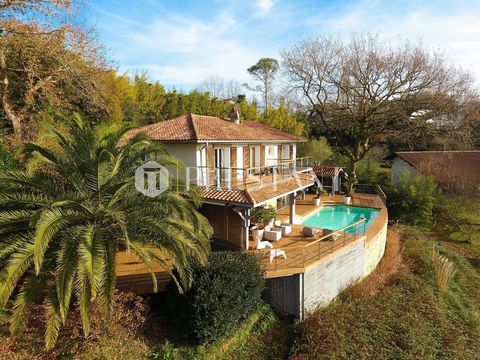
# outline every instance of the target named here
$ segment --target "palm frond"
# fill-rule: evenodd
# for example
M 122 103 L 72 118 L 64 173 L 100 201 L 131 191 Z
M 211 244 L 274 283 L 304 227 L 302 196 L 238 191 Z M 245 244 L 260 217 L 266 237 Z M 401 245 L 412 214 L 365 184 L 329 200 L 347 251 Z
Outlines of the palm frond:
M 34 249 L 33 243 L 27 243 L 10 255 L 6 264 L 0 273 L 0 307 L 4 307 L 18 282 L 24 274 L 33 263 Z
M 103 310 L 108 318 L 113 310 L 115 301 L 114 294 L 116 279 L 116 265 L 115 261 L 116 255 L 116 245 L 112 242 L 104 242 L 104 260 L 100 278 L 99 296 L 99 300 L 102 306 Z
M 70 236 L 62 244 L 58 252 L 57 258 L 56 275 L 56 279 L 55 281 L 59 312 L 64 323 L 70 306 L 72 291 L 75 275 L 77 271 L 77 265 L 79 260 L 77 243 L 79 242 L 79 233 L 81 233 L 82 228 L 77 228 L 70 231 Z
M 60 327 L 62 323 L 62 319 L 60 313 L 59 308 L 56 297 L 52 294 L 46 302 L 47 321 L 46 326 L 45 339 L 46 349 L 49 350 L 54 347 L 59 334 Z
M 35 225 L 36 229 L 34 239 L 34 261 L 36 274 L 39 274 L 44 255 L 49 245 L 50 241 L 58 232 L 60 230 L 68 225 L 71 225 L 71 220 L 78 216 L 77 212 L 70 210 L 64 210 L 57 208 L 47 209 L 42 211 L 38 220 Z
M 90 319 L 89 314 L 91 303 L 91 296 L 90 287 L 88 283 L 88 277 L 86 273 L 87 272 L 84 266 L 80 263 L 77 273 L 75 284 L 76 296 L 78 303 L 82 320 L 82 326 L 85 337 L 89 335 L 90 331 Z
M 38 298 L 46 284 L 45 277 L 41 275 L 42 276 L 32 276 L 27 279 L 21 287 L 19 292 L 16 297 L 14 302 L 12 315 L 10 319 L 10 331 L 12 334 L 17 335 L 23 330 L 27 319 L 28 311 Z

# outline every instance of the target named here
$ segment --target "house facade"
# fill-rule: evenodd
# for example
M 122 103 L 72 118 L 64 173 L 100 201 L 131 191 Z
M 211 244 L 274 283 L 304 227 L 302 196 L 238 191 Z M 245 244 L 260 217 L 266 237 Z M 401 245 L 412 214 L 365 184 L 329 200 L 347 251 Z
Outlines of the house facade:
M 145 134 L 151 138 L 164 144 L 169 153 L 181 162 L 181 171 L 177 175 L 198 188 L 202 196 L 202 204 L 200 211 L 210 222 L 214 230 L 214 239 L 219 246 L 235 249 L 247 249 L 251 248 L 249 229 L 252 209 L 261 206 L 271 206 L 277 209 L 289 209 L 290 224 L 295 220 L 295 198 L 318 180 L 307 161 L 297 157 L 297 144 L 306 141 L 302 138 L 277 130 L 259 122 L 241 120 L 238 113 L 233 113 L 230 118 L 222 118 L 189 114 L 130 131 L 126 136 L 133 136 L 139 133 Z
M 297 157 L 297 147 L 304 139 L 272 128 L 258 122 L 241 120 L 236 112 L 229 118 L 222 118 L 190 114 L 130 131 L 127 135 L 144 134 L 164 145 L 168 151 L 180 161 L 182 170 L 176 174 L 188 184 L 194 184 L 202 197 L 200 212 L 206 216 L 214 230 L 213 247 L 249 251 L 257 255 L 266 279 L 265 295 L 272 306 L 285 313 L 302 318 L 319 306 L 324 306 L 348 286 L 372 272 L 384 254 L 388 217 L 386 208 L 379 195 L 367 194 L 353 194 L 352 206 L 375 209 L 378 213 L 373 222 L 367 226 L 365 214 L 351 219 L 343 226 L 328 224 L 315 227 L 315 235 L 308 233 L 314 230 L 304 223 L 312 217 L 325 218 L 335 221 L 326 213 L 321 213 L 321 209 L 343 204 L 343 195 L 337 194 L 340 188 L 342 169 L 337 167 L 311 167 L 309 159 Z M 151 270 L 131 254 L 123 252 L 117 256 L 117 287 L 123 290 L 147 293 L 152 291 Z M 253 209 L 268 205 L 277 209 L 277 219 L 273 225 L 253 231 L 251 224 Z M 323 196 L 320 206 L 313 195 L 304 193 L 308 187 L 326 182 L 331 195 Z M 154 271 L 159 289 L 164 290 L 169 281 L 168 273 L 157 267 Z M 349 216 L 350 210 L 344 209 L 341 217 Z

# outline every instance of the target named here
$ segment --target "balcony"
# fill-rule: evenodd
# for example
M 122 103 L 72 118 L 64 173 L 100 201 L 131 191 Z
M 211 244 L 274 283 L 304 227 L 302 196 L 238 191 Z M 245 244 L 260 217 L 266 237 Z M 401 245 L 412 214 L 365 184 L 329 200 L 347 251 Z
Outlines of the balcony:
M 276 163 L 268 166 L 246 168 L 230 167 L 214 167 L 202 166 L 187 168 L 187 182 L 198 186 L 213 187 L 221 189 L 235 190 L 258 189 L 268 185 L 282 182 L 293 179 L 300 173 L 312 172 L 312 168 L 307 165 L 310 163 L 310 158 L 304 157 L 305 158 L 289 159 L 287 160 L 273 159 L 268 160 Z

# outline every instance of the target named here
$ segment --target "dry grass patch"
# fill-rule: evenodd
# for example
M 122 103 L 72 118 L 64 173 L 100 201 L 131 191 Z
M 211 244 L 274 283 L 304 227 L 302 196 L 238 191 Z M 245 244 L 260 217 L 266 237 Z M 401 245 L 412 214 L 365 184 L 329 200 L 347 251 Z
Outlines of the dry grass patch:
M 441 293 L 443 293 L 447 291 L 449 283 L 455 274 L 456 270 L 454 263 L 450 262 L 447 257 L 443 256 L 435 249 L 433 249 L 432 256 L 432 265 L 434 277 L 436 283 Z
M 25 330 L 20 337 L 11 337 L 8 330 L 9 323 L 8 318 L 9 312 L 0 313 L 0 360 L 30 359 L 34 360 L 53 359 L 144 359 L 148 357 L 150 350 L 150 345 L 142 334 L 142 330 L 145 323 L 148 310 L 142 298 L 135 294 L 116 292 L 116 307 L 110 320 L 106 321 L 96 306 L 91 317 L 91 331 L 88 337 L 83 336 L 80 312 L 76 310 L 71 312 L 54 349 L 50 351 L 45 350 L 44 336 L 45 310 L 43 305 L 35 306 L 32 310 Z

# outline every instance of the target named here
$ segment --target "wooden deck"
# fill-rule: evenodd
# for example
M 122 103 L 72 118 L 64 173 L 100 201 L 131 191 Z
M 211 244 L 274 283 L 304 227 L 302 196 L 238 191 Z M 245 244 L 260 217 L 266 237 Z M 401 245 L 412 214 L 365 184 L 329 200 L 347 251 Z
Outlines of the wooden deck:
M 116 287 L 121 290 L 126 291 L 132 291 L 141 294 L 153 293 L 153 283 L 152 276 L 148 268 L 140 261 L 136 255 L 122 251 L 116 253 L 116 273 L 117 277 L 116 282 Z M 167 285 L 170 281 L 170 275 L 157 263 L 152 263 L 152 269 L 154 270 L 157 281 L 158 292 L 165 291 Z
M 338 240 L 332 241 L 329 239 L 307 238 L 302 235 L 303 225 L 294 225 L 291 233 L 283 237 L 278 241 L 272 243 L 274 249 L 279 249 L 285 251 L 286 259 L 279 255 L 270 262 L 270 250 L 250 250 L 258 254 L 267 278 L 283 276 L 300 273 L 304 272 L 308 267 L 313 266 L 320 260 L 324 260 L 339 251 L 347 245 L 363 240 L 367 242 L 375 236 L 385 225 L 388 219 L 387 210 L 379 196 L 370 194 L 353 194 L 351 205 L 365 207 L 380 209 L 379 213 L 368 229 L 364 232 L 363 225 L 358 225 L 359 228 L 355 232 L 345 231 L 340 231 Z M 296 214 L 301 217 L 305 217 L 317 211 L 322 206 L 326 204 L 339 204 L 343 203 L 343 195 L 327 196 L 321 196 L 321 205 L 318 207 L 313 204 L 313 199 L 314 195 L 307 193 L 304 200 L 297 200 L 296 205 Z M 279 211 L 277 217 L 283 221 L 288 221 L 289 217 L 289 208 Z
M 272 243 L 274 249 L 280 249 L 285 251 L 287 260 L 280 256 L 276 257 L 270 263 L 270 250 L 249 250 L 259 256 L 267 278 L 283 276 L 304 272 L 307 267 L 312 266 L 320 260 L 324 260 L 342 249 L 347 245 L 363 240 L 368 241 L 383 228 L 387 221 L 388 217 L 386 209 L 378 195 L 362 194 L 354 194 L 351 205 L 376 208 L 381 210 L 365 234 L 361 234 L 363 229 L 359 226 L 356 232 L 343 231 L 337 240 L 333 241 L 329 239 L 315 238 L 307 238 L 302 235 L 303 225 L 294 225 L 291 233 L 283 237 L 279 241 Z M 127 291 L 134 291 L 140 294 L 146 294 L 153 292 L 153 285 L 151 276 L 147 267 L 141 263 L 135 255 L 119 252 L 116 260 L 117 288 Z M 307 216 L 319 209 L 313 205 L 313 195 L 307 194 L 305 200 L 297 200 L 296 207 L 296 213 L 300 216 Z M 157 278 L 159 291 L 165 290 L 166 286 L 170 280 L 170 275 L 157 264 L 152 264 Z M 343 195 L 322 197 L 322 203 L 342 203 Z M 288 219 L 288 209 L 279 212 L 278 218 L 284 220 Z
M 271 258 L 270 256 L 272 249 L 260 250 L 249 250 L 259 256 L 262 268 L 265 273 L 266 278 L 276 277 L 302 273 L 309 267 L 321 260 L 333 255 L 347 245 L 366 238 L 363 232 L 363 224 L 359 224 L 357 230 L 353 232 L 343 231 L 339 232 L 339 237 L 333 242 L 330 236 L 317 236 L 313 238 L 307 238 L 302 233 L 303 225 L 294 225 L 291 233 L 283 237 L 278 241 L 272 243 L 274 250 L 281 250 L 285 252 L 286 259 L 281 255 Z

